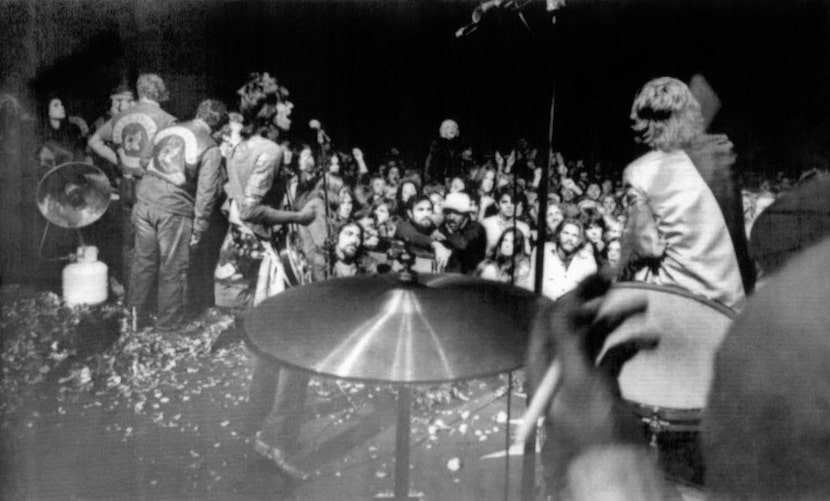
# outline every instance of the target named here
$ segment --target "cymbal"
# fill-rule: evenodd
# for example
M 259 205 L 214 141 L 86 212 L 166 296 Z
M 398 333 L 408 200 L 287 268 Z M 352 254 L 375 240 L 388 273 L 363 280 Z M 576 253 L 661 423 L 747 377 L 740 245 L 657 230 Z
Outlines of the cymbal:
M 80 228 L 93 223 L 105 213 L 110 203 L 110 182 L 102 171 L 93 165 L 79 162 L 69 162 L 51 169 L 41 180 L 38 187 L 37 198 L 38 208 L 47 220 L 63 228 Z
M 263 302 L 253 310 L 246 321 L 247 336 L 258 353 L 282 363 L 319 374 L 346 379 L 398 383 L 438 383 L 491 375 L 517 369 L 523 365 L 529 333 L 540 301 L 550 301 L 528 291 L 500 283 L 459 275 L 419 274 L 411 281 L 402 280 L 397 273 L 333 279 L 287 290 Z

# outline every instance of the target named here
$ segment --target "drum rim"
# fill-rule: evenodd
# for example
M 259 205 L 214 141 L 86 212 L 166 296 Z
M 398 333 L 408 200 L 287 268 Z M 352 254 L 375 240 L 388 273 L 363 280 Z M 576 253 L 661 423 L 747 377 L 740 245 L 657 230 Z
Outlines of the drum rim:
M 738 312 L 721 303 L 691 292 L 685 289 L 676 286 L 634 281 L 626 281 L 624 282 L 615 282 L 611 287 L 610 292 L 616 289 L 636 289 L 658 291 L 664 292 L 691 299 L 717 310 L 724 314 L 733 320 L 737 317 Z

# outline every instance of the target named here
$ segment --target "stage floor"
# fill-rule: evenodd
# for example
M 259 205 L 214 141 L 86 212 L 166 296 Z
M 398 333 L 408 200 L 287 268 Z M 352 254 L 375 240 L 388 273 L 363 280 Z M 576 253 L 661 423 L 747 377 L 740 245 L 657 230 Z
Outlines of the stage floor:
M 58 382 L 36 384 L 19 406 L 2 417 L 2 499 L 207 499 L 366 500 L 385 493 L 391 496 L 394 485 L 394 453 L 395 391 L 386 387 L 313 379 L 301 439 L 303 448 L 294 461 L 311 474 L 304 482 L 289 482 L 271 464 L 259 457 L 239 434 L 251 375 L 249 354 L 240 343 L 231 348 L 174 366 L 167 382 L 140 399 L 128 398 L 114 388 L 95 392 L 68 391 Z M 411 490 L 426 500 L 495 500 L 504 499 L 507 377 L 503 376 L 458 385 L 452 393 L 443 388 L 437 397 L 416 391 L 411 434 Z M 509 465 L 509 500 L 518 498 L 521 473 L 521 456 L 513 456 Z M 524 409 L 524 397 L 512 396 L 512 419 L 517 421 Z

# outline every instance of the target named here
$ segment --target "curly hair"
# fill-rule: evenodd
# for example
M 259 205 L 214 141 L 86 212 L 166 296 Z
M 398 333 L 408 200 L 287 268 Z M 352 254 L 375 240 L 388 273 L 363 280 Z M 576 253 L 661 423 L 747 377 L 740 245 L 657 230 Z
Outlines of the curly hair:
M 647 145 L 654 150 L 659 150 L 667 152 L 682 148 L 703 131 L 703 119 L 700 105 L 687 85 L 680 80 L 670 77 L 661 77 L 652 80 L 645 84 L 634 100 L 631 111 L 632 128 L 637 135 L 636 141 Z
M 288 90 L 279 84 L 277 79 L 266 73 L 251 73 L 248 80 L 237 92 L 240 97 L 240 103 L 239 110 L 244 118 L 245 127 L 242 132 L 243 136 L 248 137 L 257 133 L 262 134 L 270 128 L 277 113 L 277 105 L 286 102 L 289 94 Z
M 143 97 L 160 103 L 169 100 L 169 93 L 163 80 L 159 75 L 152 73 L 145 73 L 138 76 L 136 84 L 136 88 L 139 98 Z
M 229 120 L 229 116 L 227 108 L 223 102 L 212 99 L 206 99 L 200 103 L 197 109 L 196 117 L 204 121 L 209 126 L 212 131 L 220 130 Z

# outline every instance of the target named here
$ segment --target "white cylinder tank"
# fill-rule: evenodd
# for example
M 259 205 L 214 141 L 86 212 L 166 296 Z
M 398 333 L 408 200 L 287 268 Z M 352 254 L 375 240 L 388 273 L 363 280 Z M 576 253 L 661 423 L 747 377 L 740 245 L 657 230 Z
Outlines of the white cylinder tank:
M 96 305 L 106 302 L 108 294 L 108 286 L 107 265 L 97 260 L 99 250 L 94 246 L 80 246 L 77 252 L 77 261 L 68 265 L 63 269 L 62 278 L 63 299 L 68 306 L 85 305 Z

